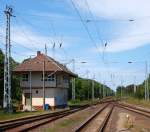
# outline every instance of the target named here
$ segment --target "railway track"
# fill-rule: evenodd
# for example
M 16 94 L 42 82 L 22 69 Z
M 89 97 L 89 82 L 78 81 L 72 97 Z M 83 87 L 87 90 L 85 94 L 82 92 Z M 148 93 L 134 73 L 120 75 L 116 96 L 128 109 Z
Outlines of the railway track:
M 146 117 L 150 118 L 150 111 L 138 107 L 120 103 L 118 103 L 118 100 L 108 100 L 106 101 L 97 103 L 92 105 L 102 104 L 104 104 L 100 107 L 97 108 L 99 108 L 98 111 L 91 116 L 77 128 L 76 127 L 75 132 L 89 131 L 90 132 L 92 129 L 92 132 L 103 132 L 108 124 L 108 122 L 112 114 L 113 110 L 115 107 L 119 107 Z M 19 131 L 23 132 L 28 131 L 34 129 L 38 127 L 54 121 L 61 118 L 76 112 L 82 110 L 83 110 L 91 106 L 91 105 L 86 105 L 81 107 L 70 109 L 71 110 L 66 110 L 53 113 L 49 113 L 36 116 L 29 117 L 12 120 L 0 122 L 0 132 L 6 131 L 9 132 L 14 132 Z M 91 127 L 95 126 L 94 127 L 94 128 Z
M 101 108 L 94 114 L 90 117 L 84 122 L 83 123 L 83 124 L 76 129 L 75 132 L 90 131 L 88 132 L 92 131 L 95 132 L 93 131 L 98 132 L 103 132 L 106 127 L 110 117 L 112 113 L 115 106 L 115 104 L 113 103 L 109 104 L 107 104 Z
M 28 131 L 43 125 L 61 118 L 76 112 L 82 110 L 83 110 L 93 105 L 83 105 L 85 106 L 81 106 L 77 108 L 72 108 L 69 110 L 62 111 L 58 112 L 45 114 L 34 116 L 28 117 L 17 119 L 11 120 L 0 122 L 0 132 L 7 131 L 13 132 L 20 131 Z M 94 105 L 101 104 L 105 104 L 105 102 L 100 102 L 96 104 L 92 104 Z M 114 101 L 113 99 L 112 102 Z
M 115 106 L 120 107 L 129 111 L 142 115 L 147 117 L 150 118 L 150 111 L 144 110 L 145 109 L 137 108 L 137 107 L 125 104 L 117 103 L 117 105 Z
M 114 108 L 117 107 L 119 107 L 127 110 L 144 116 L 150 118 L 150 111 L 145 110 L 137 107 L 125 104 L 118 103 L 117 101 L 113 101 L 115 102 L 110 102 L 110 104 L 108 104 L 101 108 L 95 113 L 84 122 L 77 128 L 76 127 L 75 132 L 101 132 L 105 131 L 105 129 L 107 125 L 112 113 Z
M 13 131 L 13 128 L 15 132 L 18 131 L 27 131 L 35 128 L 45 124 L 53 121 L 68 115 L 84 109 L 90 106 L 86 105 L 86 106 L 82 106 L 82 107 L 69 110 L 62 111 L 60 112 L 45 114 L 37 116 L 35 116 L 24 118 L 14 120 L 6 121 L 0 123 L 0 132 L 7 131 Z
M 0 132 L 6 131 L 11 132 L 21 131 L 22 132 L 31 130 L 43 125 L 49 123 L 66 116 L 81 110 L 83 110 L 91 106 L 91 105 L 83 105 L 85 106 L 81 106 L 77 108 L 71 108 L 70 110 L 66 110 L 58 112 L 53 113 L 49 113 L 35 116 L 27 117 L 22 118 L 18 119 L 11 120 L 0 122 Z M 103 104 L 104 108 L 103 109 L 108 106 L 108 103 L 111 103 L 115 101 L 113 100 L 105 100 L 105 101 L 94 104 L 92 105 L 102 104 Z

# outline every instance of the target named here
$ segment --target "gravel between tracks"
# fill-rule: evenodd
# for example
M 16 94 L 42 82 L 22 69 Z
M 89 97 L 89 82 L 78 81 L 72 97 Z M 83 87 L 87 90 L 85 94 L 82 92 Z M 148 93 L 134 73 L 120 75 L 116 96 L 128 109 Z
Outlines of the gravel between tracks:
M 104 106 L 106 104 L 98 104 L 100 105 L 92 106 L 86 109 L 75 113 L 65 117 L 57 120 L 53 122 L 42 126 L 31 131 L 34 132 L 32 131 L 39 132 L 43 131 L 46 132 L 73 132 L 75 129 L 77 127 L 90 116 L 95 113 L 98 109 L 99 108 Z
M 109 106 L 105 109 L 92 120 L 86 127 L 81 130 L 81 132 L 97 132 L 98 131 L 100 126 L 106 117 L 109 112 L 111 108 L 111 106 Z
M 127 132 L 150 132 L 150 124 L 149 126 L 150 119 L 145 117 L 145 116 L 140 115 L 133 112 L 131 112 L 122 108 L 116 107 L 115 108 L 113 112 L 113 114 L 109 122 L 108 123 L 107 130 L 106 128 L 105 132 L 124 132 L 122 131 Z

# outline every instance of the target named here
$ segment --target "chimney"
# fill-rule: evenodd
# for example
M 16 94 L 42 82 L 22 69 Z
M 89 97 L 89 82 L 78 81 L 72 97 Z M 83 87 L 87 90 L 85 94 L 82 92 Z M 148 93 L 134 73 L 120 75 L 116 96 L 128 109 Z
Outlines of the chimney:
M 37 56 L 41 55 L 41 52 L 39 51 L 37 51 Z

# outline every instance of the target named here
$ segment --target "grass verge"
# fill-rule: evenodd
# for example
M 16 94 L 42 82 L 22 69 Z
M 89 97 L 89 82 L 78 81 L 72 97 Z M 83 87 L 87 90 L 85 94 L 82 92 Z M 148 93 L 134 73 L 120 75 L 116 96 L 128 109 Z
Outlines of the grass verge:
M 21 112 L 9 113 L 5 113 L 1 108 L 0 113 L 0 121 L 10 120 L 24 117 L 32 116 L 42 114 L 49 112 L 48 111 L 44 111 L 46 112 L 42 111 L 30 112 Z
M 79 105 L 83 106 L 82 105 L 92 104 L 96 103 L 100 101 L 99 99 L 95 99 L 94 101 L 90 100 L 81 100 L 83 101 L 79 100 L 72 100 L 68 101 L 68 105 L 70 106 Z
M 146 101 L 142 99 L 143 100 L 139 99 L 133 98 L 130 97 L 126 99 L 125 102 L 131 104 L 138 105 L 139 106 L 143 106 L 147 108 L 150 108 L 150 101 Z

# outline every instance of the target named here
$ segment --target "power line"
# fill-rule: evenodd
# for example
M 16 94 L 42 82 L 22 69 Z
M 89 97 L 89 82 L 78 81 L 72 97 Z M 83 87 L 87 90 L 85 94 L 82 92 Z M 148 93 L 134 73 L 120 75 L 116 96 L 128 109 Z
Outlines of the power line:
M 61 36 L 61 41 L 58 43 L 60 44 L 59 47 L 63 52 L 65 56 L 65 59 L 68 59 L 68 54 L 66 50 L 65 49 L 64 47 L 63 49 L 63 36 Z
M 36 46 L 38 46 L 34 44 L 37 43 L 35 44 L 42 44 L 38 42 L 30 38 L 25 31 L 23 26 L 20 25 L 17 19 L 15 19 L 17 24 L 21 26 L 20 27 L 19 30 L 20 28 L 22 32 L 21 32 L 23 36 L 24 34 L 24 36 L 29 42 L 33 44 L 34 45 L 31 46 L 35 45 L 34 47 L 33 48 L 37 49 L 37 47 Z M 32 41 L 36 42 L 35 43 L 32 43 L 34 42 Z
M 88 28 L 84 22 L 84 20 L 83 20 L 81 15 L 80 14 L 80 13 L 77 8 L 73 1 L 74 0 L 71 0 L 71 2 L 74 8 L 82 23 L 85 29 L 88 34 L 88 35 L 92 42 L 92 45 L 93 43 L 97 50 L 98 49 L 99 51 L 99 48 L 96 43 L 91 34 L 90 33 Z M 100 57 L 102 56 L 100 55 L 99 53 Z
M 56 31 L 54 25 L 52 21 L 50 21 L 51 31 L 52 31 L 55 38 L 51 39 L 53 38 L 50 39 L 52 40 L 48 39 L 50 42 L 51 43 L 53 44 L 53 48 L 55 44 L 56 46 L 55 39 L 57 39 L 57 41 L 59 40 L 55 37 L 57 37 Z M 32 26 L 34 26 L 34 25 L 27 21 L 22 17 L 19 15 L 22 19 L 23 21 Z M 28 37 L 27 36 L 27 35 L 23 30 L 24 35 L 25 33 L 26 38 L 29 38 L 27 39 L 32 40 Z M 64 51 L 63 49 L 64 53 L 66 52 Z M 18 14 L 19 14 L 19 13 L 18 12 Z M 37 42 L 36 41 L 36 43 L 37 43 Z M 39 43 L 39 42 L 38 41 L 38 43 Z M 54 51 L 54 48 L 53 49 Z
M 102 41 L 100 33 L 99 28 L 96 22 L 93 14 L 87 1 L 88 0 L 85 0 L 85 2 L 89 11 L 89 13 L 90 13 L 92 17 L 92 21 L 94 22 L 95 30 L 96 28 L 97 35 L 100 40 L 103 46 L 103 39 Z M 88 19 L 87 22 L 88 24 Z M 89 20 L 89 22 L 90 22 L 90 21 Z
M 12 46 L 18 47 L 15 45 L 18 45 L 19 46 L 30 51 L 37 51 L 35 50 L 34 50 L 19 43 L 13 40 L 10 41 L 13 42 L 15 44 L 17 44 Z M 4 44 L 2 41 L 0 42 Z M 2 35 L 3 37 L 5 36 L 3 35 Z
M 90 15 L 91 14 L 94 25 L 97 33 L 98 38 L 100 41 L 102 45 L 102 48 L 104 48 L 102 52 L 102 59 L 104 62 L 104 56 L 105 48 L 105 44 L 101 38 L 101 37 L 100 33 L 99 28 L 96 22 L 93 14 L 87 1 L 88 0 L 85 0 L 85 2 L 89 11 Z M 90 22 L 90 20 L 87 20 L 87 22 Z
M 35 26 L 35 25 L 28 21 L 20 15 L 21 14 L 17 12 L 17 13 L 20 18 L 21 19 L 27 24 L 31 26 L 31 27 L 35 27 L 36 28 L 36 32 L 38 28 L 36 27 Z M 52 45 L 53 43 L 53 41 L 49 39 L 48 40 Z M 40 43 L 36 41 L 36 43 L 42 44 Z M 39 34 L 41 32 L 40 30 Z M 35 40 L 34 39 L 34 41 L 35 41 Z
M 91 20 L 89 18 L 89 21 L 93 21 L 97 22 L 106 21 L 121 22 L 130 22 L 137 21 L 141 21 L 145 19 L 150 19 L 150 16 L 142 16 L 131 18 L 127 17 L 129 18 L 125 17 L 123 18 L 119 18 L 115 17 L 117 18 L 114 17 L 114 18 L 103 16 L 99 16 L 99 19 Z M 76 21 L 80 21 L 80 19 L 76 19 L 72 17 L 66 17 L 65 19 L 62 17 L 60 17 L 59 20 L 66 21 L 74 21 L 72 22 Z M 42 17 L 46 17 L 51 15 L 44 15 L 30 14 L 22 13 L 22 15 L 25 15 L 35 17 L 40 17 L 38 16 Z M 85 21 L 87 21 L 87 19 L 82 19 Z M 57 19 L 52 20 L 54 21 Z
M 14 55 L 19 55 L 20 57 L 20 55 L 25 57 L 28 56 L 28 55 L 20 53 L 21 52 L 17 52 L 12 49 L 11 48 L 11 53 L 16 54 Z M 2 42 L 0 42 L 4 47 L 6 45 Z M 5 49 L 1 47 L 0 47 L 4 52 L 5 50 Z M 13 46 L 11 46 L 13 49 L 14 44 Z

